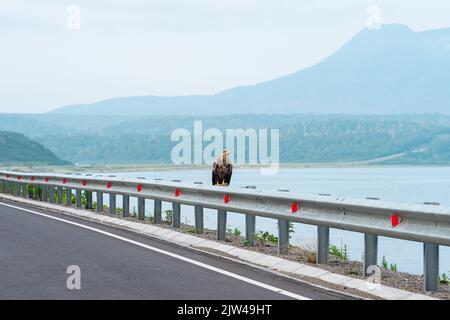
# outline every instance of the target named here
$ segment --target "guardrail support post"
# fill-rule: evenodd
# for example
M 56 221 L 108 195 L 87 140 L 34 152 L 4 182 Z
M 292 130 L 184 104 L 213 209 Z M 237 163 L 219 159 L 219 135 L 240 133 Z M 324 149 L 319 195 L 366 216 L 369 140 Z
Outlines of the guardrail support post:
M 195 206 L 195 230 L 197 234 L 202 234 L 204 230 L 204 216 L 203 207 L 201 206 Z
M 97 212 L 103 212 L 103 193 L 97 191 L 97 207 L 96 205 L 97 209 Z
M 76 194 L 76 206 L 77 208 L 81 208 L 82 204 L 82 199 L 81 201 L 82 195 L 81 189 L 76 189 L 75 196 Z
M 128 195 L 124 195 L 122 196 L 123 200 L 122 199 L 123 207 L 123 211 L 122 216 L 124 217 L 128 217 L 130 212 L 129 207 L 129 197 Z
M 217 235 L 217 239 L 220 241 L 225 241 L 226 237 L 226 233 L 227 215 L 227 211 L 223 210 L 218 210 L 218 216 Z
M 278 222 L 278 229 L 279 233 L 278 240 L 278 252 L 281 256 L 288 253 L 289 239 L 289 221 L 279 219 Z
M 92 193 L 91 191 L 85 191 L 86 205 L 86 209 L 91 209 L 93 208 Z
M 41 200 L 42 196 L 42 187 L 39 185 L 34 185 L 34 200 Z M 39 189 L 41 189 L 41 193 L 39 195 Z
M 27 185 L 26 183 L 22 183 L 22 196 L 26 198 L 27 196 Z
M 161 200 L 155 199 L 154 202 L 154 223 L 157 224 L 161 224 L 161 212 L 162 204 Z
M 35 185 L 31 184 L 29 184 L 27 188 L 28 192 L 28 198 L 30 199 L 34 199 L 34 193 Z
M 31 184 L 29 184 L 27 188 L 28 192 L 28 198 L 30 199 L 34 199 L 34 193 L 35 185 Z
M 436 244 L 424 243 L 424 255 L 423 259 L 424 263 L 424 291 L 431 291 L 435 292 L 438 291 L 439 283 L 439 245 Z
M 21 184 L 17 182 L 16 185 L 16 196 L 20 196 L 21 194 Z
M 141 197 L 138 197 L 138 208 L 137 219 L 143 221 L 145 220 L 145 198 Z
M 110 193 L 109 196 L 109 205 L 110 209 L 109 211 L 111 215 L 115 215 L 116 213 L 116 195 L 112 193 Z
M 371 266 L 377 266 L 378 239 L 378 235 L 368 234 L 364 234 L 364 252 L 363 271 L 363 275 L 367 277 L 372 275 L 376 272 L 374 268 L 368 268 Z
M 57 190 L 57 202 L 58 204 L 62 204 L 63 198 L 63 191 L 62 187 L 58 187 Z
M 329 227 L 322 226 L 318 226 L 318 245 L 317 264 L 327 264 L 329 259 Z
M 180 228 L 181 222 L 181 204 L 179 203 L 174 203 L 176 202 L 172 203 L 173 211 L 172 222 L 172 226 L 175 228 Z
M 249 245 L 254 246 L 255 244 L 255 230 L 256 221 L 256 217 L 252 215 L 247 214 L 245 215 L 246 223 L 245 232 L 246 236 L 246 240 Z
M 55 202 L 54 201 L 54 190 L 55 192 L 54 186 L 49 186 L 49 197 L 48 201 L 51 203 Z
M 66 188 L 66 204 L 67 206 L 71 206 L 72 204 L 72 189 L 70 188 Z

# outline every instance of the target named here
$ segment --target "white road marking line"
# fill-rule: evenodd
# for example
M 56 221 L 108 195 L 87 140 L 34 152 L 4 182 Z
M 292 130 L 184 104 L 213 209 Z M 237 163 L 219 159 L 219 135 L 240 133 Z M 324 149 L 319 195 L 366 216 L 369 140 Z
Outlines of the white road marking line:
M 198 266 L 233 278 L 283 295 L 299 300 L 311 300 L 311 299 L 267 284 L 241 276 L 237 274 L 188 258 L 148 245 L 123 237 L 95 228 L 60 218 L 16 206 L 3 203 L 0 203 L 1 205 L 27 212 L 76 226 L 114 238 L 126 242 L 133 244 L 137 246 L 163 254 Z

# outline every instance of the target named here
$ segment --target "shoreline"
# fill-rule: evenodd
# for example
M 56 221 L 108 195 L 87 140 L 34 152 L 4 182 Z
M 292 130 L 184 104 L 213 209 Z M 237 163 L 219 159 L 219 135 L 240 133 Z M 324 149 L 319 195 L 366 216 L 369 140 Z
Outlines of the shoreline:
M 35 171 L 59 173 L 76 172 L 80 173 L 89 172 L 109 173 L 128 172 L 157 171 L 185 171 L 208 170 L 212 167 L 209 165 L 191 165 L 153 164 L 114 164 L 102 165 L 96 164 L 94 165 L 82 165 L 60 166 L 47 165 L 29 166 L 14 165 L 2 167 L 6 170 L 30 172 Z M 278 169 L 294 169 L 329 168 L 339 168 L 343 169 L 348 168 L 396 168 L 415 167 L 419 168 L 450 167 L 450 164 L 381 164 L 359 163 L 281 163 Z M 235 165 L 235 169 L 252 169 L 256 170 L 268 167 L 257 165 Z

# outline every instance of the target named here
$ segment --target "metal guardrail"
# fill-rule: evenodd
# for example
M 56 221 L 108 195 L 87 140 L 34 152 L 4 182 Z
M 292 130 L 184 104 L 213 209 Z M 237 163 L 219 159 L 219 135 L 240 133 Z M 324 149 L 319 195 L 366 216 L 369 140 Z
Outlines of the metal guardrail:
M 420 204 L 407 204 L 381 201 L 370 198 L 362 200 L 333 197 L 328 195 L 312 196 L 289 192 L 262 192 L 252 188 L 239 189 L 228 187 L 205 186 L 198 183 L 190 184 L 157 180 L 152 182 L 144 179 L 119 179 L 113 176 L 41 174 L 0 171 L 1 191 L 21 196 L 27 196 L 36 199 L 38 195 L 34 186 L 40 186 L 43 190 L 39 200 L 62 203 L 64 191 L 71 195 L 75 191 L 76 207 L 81 208 L 82 190 L 97 193 L 97 210 L 103 210 L 103 194 L 107 192 L 110 196 L 109 212 L 116 215 L 116 195 L 123 196 L 123 216 L 128 216 L 130 212 L 129 200 L 130 196 L 138 198 L 138 220 L 145 220 L 145 199 L 154 199 L 154 223 L 161 224 L 161 201 L 170 202 L 173 208 L 172 227 L 180 228 L 180 219 L 181 205 L 190 205 L 195 207 L 195 228 L 198 233 L 203 232 L 203 208 L 217 209 L 218 213 L 217 240 L 225 240 L 227 212 L 246 214 L 246 240 L 251 245 L 255 245 L 255 220 L 256 216 L 278 219 L 278 250 L 280 255 L 288 253 L 289 235 L 289 222 L 296 222 L 318 226 L 318 242 L 317 263 L 323 264 L 328 262 L 329 252 L 329 228 L 335 228 L 350 231 L 364 233 L 364 276 L 374 274 L 374 268 L 377 264 L 378 236 L 382 236 L 420 242 L 424 243 L 424 290 L 429 291 L 437 291 L 439 282 L 439 245 L 450 246 L 450 208 Z M 87 193 L 86 206 L 92 209 L 92 193 Z M 67 198 L 67 205 L 72 205 L 72 196 Z

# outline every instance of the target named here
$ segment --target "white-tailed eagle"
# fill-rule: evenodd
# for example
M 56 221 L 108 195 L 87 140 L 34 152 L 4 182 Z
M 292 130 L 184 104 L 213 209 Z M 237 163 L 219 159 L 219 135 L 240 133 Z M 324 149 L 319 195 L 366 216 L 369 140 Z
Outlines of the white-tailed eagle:
M 224 150 L 217 158 L 213 165 L 212 174 L 212 184 L 220 186 L 228 186 L 231 180 L 232 172 L 233 167 L 229 157 L 231 151 Z

